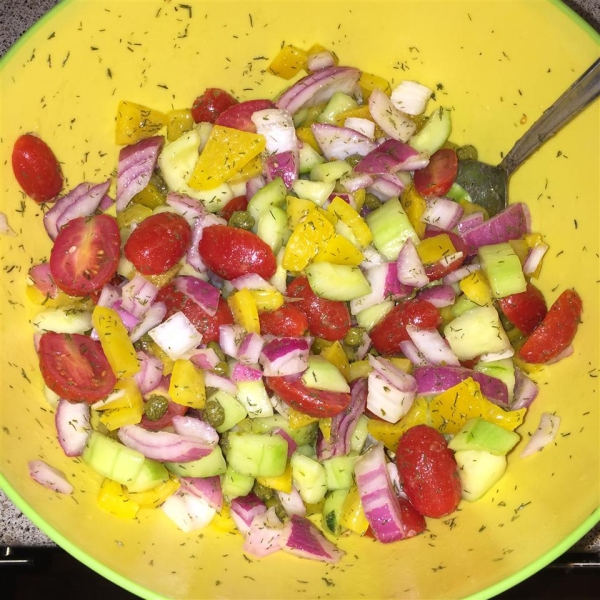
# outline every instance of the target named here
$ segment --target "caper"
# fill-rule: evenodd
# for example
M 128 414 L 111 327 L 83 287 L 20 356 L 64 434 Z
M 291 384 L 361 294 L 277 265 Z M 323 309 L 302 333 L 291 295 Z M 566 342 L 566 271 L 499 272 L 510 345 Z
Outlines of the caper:
M 152 395 L 147 401 L 144 407 L 144 412 L 147 418 L 152 421 L 156 421 L 163 417 L 166 412 L 168 408 L 168 401 L 166 397 L 158 395 Z
M 217 355 L 220 361 L 225 361 L 226 357 L 224 353 L 219 345 L 216 341 L 212 341 L 207 344 L 207 348 L 212 349 Z
M 368 191 L 365 195 L 364 205 L 367 209 L 371 210 L 375 210 L 381 206 L 381 200 Z
M 256 481 L 255 482 L 252 490 L 257 497 L 264 502 L 273 496 L 273 490 L 270 488 Z
M 345 161 L 353 168 L 361 161 L 363 157 L 357 154 L 355 154 L 350 156 L 346 157 Z
M 506 332 L 507 332 L 515 328 L 515 325 L 501 312 L 499 312 L 499 316 L 503 327 Z
M 226 377 L 229 373 L 229 367 L 226 361 L 221 361 L 213 368 L 213 372 L 217 374 L 218 375 Z
M 278 518 L 283 521 L 288 517 L 287 513 L 284 508 L 278 495 L 277 494 L 273 494 L 265 501 L 265 505 L 269 508 L 273 507 L 275 508 L 275 512 Z
M 170 191 L 159 170 L 155 170 L 152 174 L 150 181 L 157 189 L 160 193 L 162 195 L 166 198 L 169 192 Z
M 456 150 L 457 156 L 459 160 L 478 160 L 478 152 L 476 148 L 472 145 L 467 145 L 460 147 Z
M 226 454 L 228 448 L 229 440 L 229 431 L 224 432 L 220 434 L 219 442 L 218 442 L 223 454 Z
M 361 345 L 364 338 L 365 328 L 361 327 L 352 327 L 347 333 L 344 339 L 344 343 L 349 346 L 353 347 L 357 347 Z
M 231 216 L 228 222 L 228 226 L 247 230 L 251 230 L 255 223 L 255 219 L 249 212 L 245 211 L 235 211 Z
M 210 399 L 206 401 L 204 412 L 204 418 L 212 427 L 216 428 L 222 425 L 225 419 L 225 411 L 221 404 L 216 400 Z

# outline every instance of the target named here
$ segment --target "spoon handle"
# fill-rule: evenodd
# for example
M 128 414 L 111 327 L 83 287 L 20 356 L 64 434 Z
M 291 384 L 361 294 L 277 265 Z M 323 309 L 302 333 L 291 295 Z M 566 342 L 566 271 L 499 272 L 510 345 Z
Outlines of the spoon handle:
M 569 120 L 580 112 L 596 98 L 600 95 L 600 59 L 597 59 L 541 116 L 534 124 L 516 143 L 498 166 L 504 168 L 508 176 L 517 169 L 521 163 L 563 127 Z

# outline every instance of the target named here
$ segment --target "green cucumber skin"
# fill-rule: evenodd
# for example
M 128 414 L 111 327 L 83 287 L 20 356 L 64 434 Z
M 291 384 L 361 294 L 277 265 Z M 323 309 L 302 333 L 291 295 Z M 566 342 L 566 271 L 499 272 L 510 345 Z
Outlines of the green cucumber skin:
M 349 489 L 340 489 L 328 493 L 325 499 L 323 507 L 323 525 L 329 532 L 336 536 L 340 535 L 341 531 L 340 521 L 344 503 L 348 493 Z
M 227 465 L 220 446 L 216 446 L 210 454 L 200 459 L 186 463 L 164 463 L 168 470 L 176 475 L 183 477 L 197 477 L 204 478 L 219 475 L 223 475 L 227 469 Z
M 252 216 L 257 224 L 262 214 L 274 206 L 281 207 L 285 201 L 287 190 L 285 185 L 282 179 L 278 177 L 257 191 L 248 203 L 247 210 Z
M 422 129 L 409 140 L 409 145 L 419 152 L 425 152 L 431 155 L 441 148 L 448 139 L 452 130 L 450 110 L 441 107 L 432 113 Z
M 310 504 L 315 504 L 319 502 L 324 498 L 327 491 L 327 477 L 325 469 L 319 462 L 297 451 L 291 456 L 292 476 L 294 484 L 304 502 Z
M 257 224 L 256 231 L 257 235 L 271 248 L 275 255 L 287 240 L 286 239 L 289 235 L 289 230 L 287 226 L 287 213 L 281 208 L 277 206 L 273 206 L 262 212 Z
M 350 455 L 346 456 L 338 456 L 321 461 L 326 471 L 326 483 L 328 490 L 337 490 L 348 489 L 352 486 L 354 477 L 354 466 L 357 456 L 355 455 Z
M 334 124 L 337 116 L 347 111 L 357 108 L 358 104 L 352 97 L 342 92 L 335 92 L 322 112 L 317 119 L 318 123 Z
M 310 173 L 314 167 L 325 162 L 325 159 L 313 147 L 306 143 L 299 149 L 299 173 L 304 175 Z
M 494 298 L 502 298 L 514 294 L 524 292 L 527 284 L 520 261 L 510 244 L 506 243 L 480 247 L 478 253 L 482 269 L 489 283 Z
M 466 450 L 475 450 L 487 452 L 495 455 L 504 456 L 520 441 L 520 437 L 517 433 L 505 429 L 494 423 L 489 422 L 479 418 L 475 418 L 467 421 L 450 442 L 448 447 L 455 452 Z
M 144 492 L 152 489 L 162 483 L 166 482 L 169 478 L 169 472 L 163 464 L 155 460 L 146 458 L 138 475 L 127 487 L 129 492 Z

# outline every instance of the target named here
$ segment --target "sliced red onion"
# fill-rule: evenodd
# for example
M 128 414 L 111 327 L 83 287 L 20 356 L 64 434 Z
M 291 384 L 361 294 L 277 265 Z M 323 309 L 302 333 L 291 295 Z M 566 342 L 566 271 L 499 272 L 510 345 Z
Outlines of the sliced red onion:
M 363 334 L 363 339 L 361 343 L 357 348 L 355 352 L 356 360 L 360 361 L 364 359 L 371 347 L 372 341 L 368 334 L 365 331 Z
M 511 405 L 511 410 L 517 410 L 523 408 L 528 408 L 538 395 L 538 386 L 524 373 L 519 369 L 515 367 L 515 384 L 513 397 L 513 401 Z
M 405 357 L 409 359 L 411 363 L 415 366 L 423 366 L 429 364 L 427 360 L 423 354 L 419 350 L 415 344 L 410 340 L 405 340 L 400 343 L 400 348 Z
M 129 282 L 122 286 L 121 291 L 121 304 L 122 308 L 130 313 L 135 317 L 140 318 L 145 314 L 150 307 L 158 293 L 158 287 L 147 280 L 140 274 L 136 274 Z
M 382 90 L 374 89 L 369 98 L 369 107 L 371 115 L 379 127 L 392 139 L 405 142 L 416 132 L 416 124 L 410 119 L 401 113 L 392 103 L 388 96 Z
M 80 456 L 84 450 L 91 431 L 90 420 L 90 406 L 86 402 L 72 403 L 64 399 L 60 399 L 55 414 L 55 424 L 58 436 L 58 441 L 66 456 Z
M 202 342 L 202 337 L 189 320 L 182 312 L 176 312 L 165 321 L 148 331 L 150 336 L 173 361 L 183 357 Z
M 177 526 L 178 528 L 187 533 L 201 529 L 207 526 L 212 520 L 216 514 L 216 510 L 204 499 L 186 491 L 179 489 L 175 493 L 168 497 L 161 507 L 166 516 L 170 518 Z
M 386 378 L 374 369 L 368 376 L 368 386 L 367 407 L 369 411 L 378 417 L 390 423 L 395 423 L 408 412 L 414 401 L 415 393 L 401 390 L 392 385 Z
M 189 298 L 207 313 L 211 317 L 215 315 L 217 310 L 220 297 L 220 290 L 206 282 L 196 277 L 190 276 L 178 276 L 173 281 L 175 288 Z
M 232 499 L 230 505 L 231 511 L 231 515 L 239 531 L 245 536 L 249 531 L 254 518 L 267 512 L 267 508 L 264 504 L 253 492 L 249 494 Z
M 424 168 L 429 162 L 429 157 L 425 154 L 420 153 L 399 139 L 392 136 L 395 139 L 388 139 L 375 148 L 360 161 L 354 168 L 355 172 L 360 173 L 365 173 L 373 175 L 392 173 L 400 170 L 411 171 Z M 388 98 L 383 94 L 386 99 Z
M 298 148 L 297 140 L 293 120 L 291 114 L 285 110 L 278 108 L 271 108 L 254 112 L 251 116 L 251 120 L 255 124 L 257 133 L 264 136 L 266 141 L 266 152 L 269 154 L 278 154 L 290 151 L 297 152 Z
M 499 352 L 489 353 L 484 354 L 480 355 L 479 360 L 481 362 L 492 362 L 505 359 L 510 358 L 514 356 L 515 352 L 514 348 L 511 346 L 505 350 Z
M 285 439 L 288 445 L 288 450 L 287 455 L 289 459 L 297 448 L 297 443 L 283 428 L 278 428 L 272 431 L 274 435 L 278 435 L 284 439 Z
M 364 259 L 360 266 L 364 269 L 369 269 L 375 266 L 382 264 L 384 260 L 383 256 L 372 246 L 370 245 L 362 249 Z
M 442 308 L 453 305 L 456 297 L 456 293 L 454 289 L 451 285 L 444 284 L 440 285 L 435 285 L 427 288 L 421 289 L 417 295 L 418 298 L 429 302 L 438 308 Z
M 243 289 L 256 290 L 274 290 L 275 288 L 271 283 L 255 273 L 250 273 L 231 280 L 233 287 L 239 290 Z
M 112 207 L 115 202 L 114 199 L 107 194 L 105 194 L 99 204 L 98 207 L 99 210 L 105 212 L 110 208 Z
M 246 334 L 245 329 L 239 325 L 221 325 L 219 328 L 219 344 L 223 352 L 232 358 L 237 358 L 239 348 Z
M 50 298 L 56 298 L 60 292 L 59 288 L 56 285 L 52 277 L 49 263 L 47 262 L 35 265 L 31 267 L 28 274 L 36 288 L 44 295 Z
M 277 494 L 283 507 L 288 516 L 295 515 L 305 517 L 307 510 L 298 490 L 293 486 L 289 493 L 277 490 Z
M 99 306 L 111 308 L 117 301 L 121 299 L 121 289 L 116 286 L 109 284 L 105 284 L 101 291 L 100 295 L 98 299 L 97 304 Z
M 142 395 L 145 395 L 157 388 L 160 384 L 162 380 L 163 365 L 161 360 L 157 357 L 140 350 L 137 354 L 140 364 L 140 370 L 134 375 L 134 379 Z
M 294 514 L 288 522 L 284 525 L 280 540 L 283 550 L 299 557 L 331 563 L 337 563 L 346 553 L 339 549 L 335 545 L 328 541 L 320 531 L 307 519 Z
M 462 236 L 484 222 L 484 216 L 482 212 L 475 212 L 470 214 L 464 215 L 459 221 L 456 227 L 460 236 Z
M 448 343 L 441 335 L 437 329 L 421 329 L 412 325 L 408 325 L 406 330 L 412 341 L 428 362 L 435 365 L 447 366 L 460 366 L 459 360 L 451 349 Z
M 326 68 L 335 67 L 335 60 L 331 52 L 325 50 L 320 52 L 309 54 L 307 58 L 307 66 L 309 71 L 312 72 L 318 71 Z
M 204 206 L 197 200 L 188 196 L 176 193 L 177 192 L 169 192 L 167 196 L 166 203 L 170 206 L 179 214 L 185 218 L 192 227 L 196 219 L 207 214 L 208 212 Z
M 350 117 L 345 119 L 344 127 L 354 130 L 372 140 L 374 139 L 375 133 L 375 123 L 368 119 L 356 117 Z
M 343 160 L 353 155 L 365 156 L 372 152 L 376 147 L 375 143 L 366 136 L 352 129 L 346 128 L 323 123 L 312 123 L 311 129 L 316 140 L 324 156 L 329 160 Z
M 116 206 L 118 212 L 124 210 L 132 198 L 146 187 L 149 182 L 156 165 L 157 159 L 165 139 L 161 136 L 154 136 L 142 140 L 132 145 L 127 146 L 121 149 L 119 156 L 117 183 Z
M 250 381 L 258 381 L 262 379 L 262 372 L 257 366 L 247 365 L 249 364 L 236 363 L 233 368 L 231 374 L 231 378 L 233 382 Z
M 475 253 L 478 248 L 487 245 L 492 245 L 517 239 L 530 232 L 530 215 L 528 207 L 522 203 L 510 204 L 508 208 L 476 227 L 461 235 L 462 239 L 469 248 L 470 252 Z
M 348 454 L 351 449 L 351 440 L 359 418 L 364 413 L 367 403 L 367 394 L 368 392 L 366 379 L 361 378 L 351 383 L 351 401 L 348 407 L 343 411 L 337 415 L 331 418 L 330 436 L 327 440 L 320 434 L 317 441 L 317 455 L 320 460 Z
M 240 362 L 246 364 L 254 364 L 259 362 L 260 356 L 265 343 L 264 339 L 258 334 L 251 332 L 246 335 L 239 347 L 237 357 Z
M 403 392 L 415 393 L 417 390 L 417 384 L 414 377 L 397 367 L 390 361 L 382 357 L 377 357 L 369 356 L 369 362 L 372 367 L 376 371 L 394 387 Z
M 529 440 L 527 444 L 521 453 L 521 458 L 524 458 L 533 454 L 541 450 L 553 441 L 558 433 L 561 420 L 558 416 L 547 413 L 542 413 L 538 427 Z
M 442 278 L 443 283 L 450 285 L 457 283 L 472 273 L 481 269 L 481 265 L 477 262 L 472 262 L 471 264 L 465 265 L 451 272 L 447 275 Z
M 130 340 L 135 343 L 144 335 L 163 322 L 164 317 L 166 316 L 167 310 L 166 306 L 164 302 L 155 302 L 146 312 L 143 318 L 131 332 L 129 336 Z
M 268 156 L 265 160 L 265 170 L 268 182 L 280 177 L 289 190 L 298 178 L 299 172 L 299 162 L 298 153 L 295 149 Z
M 210 477 L 195 478 L 191 477 L 179 477 L 182 490 L 188 493 L 203 499 L 211 508 L 218 512 L 222 511 L 223 503 L 223 495 L 219 476 L 214 476 Z
M 421 221 L 435 226 L 441 229 L 448 230 L 452 230 L 459 222 L 464 212 L 463 207 L 458 203 L 446 198 L 441 197 L 426 200 L 427 208 L 421 217 Z
M 345 176 L 340 179 L 340 183 L 348 192 L 353 193 L 360 189 L 366 188 L 373 183 L 373 177 L 368 174 L 364 173 L 353 173 L 350 175 Z
M 535 246 L 531 249 L 523 266 L 523 273 L 530 276 L 533 275 L 538 268 L 544 256 L 550 247 L 544 243 L 540 243 Z
M 188 437 L 196 438 L 206 444 L 214 447 L 219 441 L 219 435 L 215 429 L 207 422 L 195 417 L 188 416 L 174 415 L 172 419 L 172 425 L 176 434 Z
M 46 488 L 59 493 L 70 494 L 73 492 L 73 487 L 68 481 L 63 472 L 51 466 L 44 461 L 40 460 L 35 460 L 28 462 L 29 474 L 32 479 Z
M 140 319 L 128 311 L 123 308 L 121 299 L 115 302 L 112 307 L 118 314 L 123 324 L 128 332 L 132 332 L 137 326 L 140 322 Z
M 250 179 L 246 183 L 246 196 L 248 201 L 250 201 L 257 191 L 263 188 L 266 184 L 266 180 L 261 174 Z
M 419 115 L 423 113 L 428 100 L 432 96 L 433 90 L 419 83 L 408 80 L 403 80 L 392 92 L 390 98 L 393 105 L 399 110 L 408 115 Z
M 195 349 L 188 359 L 196 366 L 203 370 L 210 370 L 215 368 L 220 361 L 219 357 L 212 348 Z
M 261 558 L 281 549 L 280 539 L 282 534 L 282 524 L 276 514 L 274 506 L 264 513 L 255 517 L 252 522 L 243 545 L 243 550 L 249 554 Z
M 351 314 L 355 315 L 359 312 L 384 301 L 388 299 L 399 299 L 407 297 L 411 295 L 414 288 L 404 285 L 398 281 L 397 274 L 397 264 L 394 262 L 385 262 L 367 269 L 364 274 L 371 287 L 371 292 L 363 297 L 357 298 L 350 301 L 350 308 Z
M 421 288 L 429 283 L 429 279 L 426 274 L 425 269 L 412 240 L 408 238 L 401 249 L 397 261 L 397 277 L 400 283 L 406 286 Z
M 186 256 L 187 262 L 194 268 L 203 274 L 207 269 L 202 260 L 199 253 L 198 246 L 205 228 L 214 225 L 225 225 L 227 224 L 226 220 L 211 213 L 206 214 L 206 215 L 198 217 L 194 222 L 192 229 L 192 238 Z
M 389 173 L 377 177 L 367 189 L 371 193 L 384 202 L 392 198 L 400 196 L 405 187 L 403 182 L 394 173 Z
M 164 462 L 170 462 L 183 463 L 197 460 L 211 453 L 215 444 L 209 444 L 195 437 L 180 435 L 163 431 L 153 432 L 136 425 L 125 425 L 118 430 L 118 436 L 123 444 L 142 453 L 145 457 Z
M 205 385 L 208 387 L 213 387 L 224 391 L 231 395 L 235 395 L 237 391 L 237 387 L 235 383 L 230 379 L 226 377 L 221 376 L 211 371 L 207 371 L 204 375 L 205 379 Z
M 297 374 L 304 371 L 308 366 L 308 356 L 311 344 L 309 340 L 305 338 L 290 338 L 283 337 L 271 340 L 265 344 L 261 352 L 260 361 L 263 367 L 264 376 L 281 376 Z

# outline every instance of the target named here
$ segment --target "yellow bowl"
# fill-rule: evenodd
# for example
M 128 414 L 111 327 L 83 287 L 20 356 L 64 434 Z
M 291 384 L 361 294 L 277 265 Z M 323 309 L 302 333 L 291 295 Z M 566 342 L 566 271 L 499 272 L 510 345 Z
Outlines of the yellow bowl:
M 409 77 L 436 89 L 436 104 L 453 107 L 453 142 L 476 144 L 483 159 L 495 163 L 540 114 L 598 55 L 598 35 L 556 1 L 379 1 L 324 0 L 318 3 L 261 0 L 196 2 L 71 0 L 52 11 L 8 55 L 1 68 L 0 123 L 1 208 L 18 236 L 0 236 L 2 371 L 1 417 L 1 486 L 28 517 L 74 556 L 116 583 L 143 597 L 221 598 L 406 598 L 489 597 L 526 578 L 564 551 L 599 520 L 599 308 L 598 278 L 600 128 L 598 103 L 589 108 L 531 158 L 511 180 L 511 199 L 529 203 L 535 229 L 546 234 L 550 249 L 539 284 L 551 303 L 563 288 L 575 287 L 584 300 L 584 314 L 572 357 L 536 375 L 542 389 L 520 432 L 526 441 L 544 411 L 557 413 L 563 419 L 556 443 L 528 459 L 518 459 L 524 441 L 511 456 L 507 474 L 483 499 L 473 504 L 463 503 L 451 519 L 429 520 L 426 534 L 390 546 L 355 537 L 340 540 L 348 556 L 335 567 L 280 554 L 259 561 L 242 555 L 242 537 L 211 530 L 183 535 L 158 511 L 144 511 L 136 521 L 124 521 L 103 512 L 94 505 L 100 479 L 78 461 L 65 458 L 57 445 L 52 412 L 44 401 L 29 322 L 34 310 L 25 297 L 25 277 L 32 262 L 48 257 L 50 245 L 43 229 L 40 208 L 21 194 L 10 169 L 11 147 L 18 134 L 34 130 L 52 144 L 71 187 L 83 180 L 103 181 L 116 167 L 118 148 L 113 144 L 115 109 L 122 98 L 165 110 L 187 107 L 206 86 L 223 87 L 246 99 L 276 94 L 286 83 L 264 72 L 283 41 L 306 48 L 318 42 L 334 50 L 343 62 L 398 82 Z M 76 487 L 73 496 L 57 496 L 28 479 L 27 461 L 41 457 L 65 472 Z

